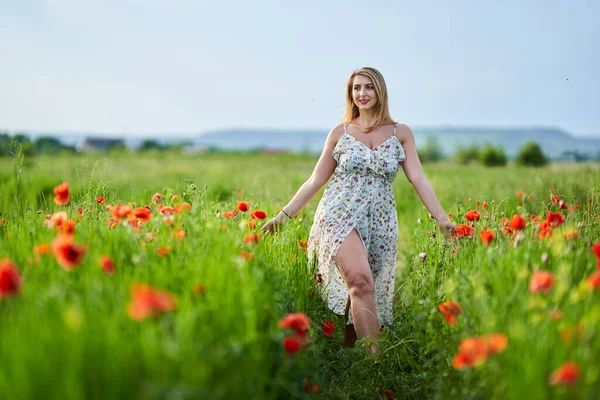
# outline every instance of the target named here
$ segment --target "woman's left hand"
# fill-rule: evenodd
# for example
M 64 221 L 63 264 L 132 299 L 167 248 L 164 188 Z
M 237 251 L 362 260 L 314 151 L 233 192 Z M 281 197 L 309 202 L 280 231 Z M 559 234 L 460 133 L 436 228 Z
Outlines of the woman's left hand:
M 455 225 L 448 219 L 442 221 L 438 221 L 438 226 L 445 239 L 447 239 L 451 234 L 455 232 Z

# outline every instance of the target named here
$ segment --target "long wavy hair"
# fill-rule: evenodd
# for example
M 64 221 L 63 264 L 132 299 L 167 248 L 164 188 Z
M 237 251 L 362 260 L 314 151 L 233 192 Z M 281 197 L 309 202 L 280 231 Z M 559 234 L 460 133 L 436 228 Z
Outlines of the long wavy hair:
M 374 106 L 374 116 L 372 125 L 364 129 L 365 133 L 371 132 L 375 126 L 384 123 L 395 124 L 395 121 L 391 118 L 389 110 L 387 89 L 385 81 L 382 74 L 376 69 L 371 67 L 362 67 L 352 72 L 347 81 L 346 100 L 346 109 L 342 119 L 342 123 L 349 123 L 359 116 L 360 112 L 353 100 L 352 92 L 353 80 L 355 76 L 360 75 L 370 78 L 373 83 L 377 97 L 377 101 Z

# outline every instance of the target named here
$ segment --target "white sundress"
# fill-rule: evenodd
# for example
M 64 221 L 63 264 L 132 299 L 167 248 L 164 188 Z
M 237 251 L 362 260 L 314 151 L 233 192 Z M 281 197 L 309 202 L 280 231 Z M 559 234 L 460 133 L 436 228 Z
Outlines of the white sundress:
M 397 123 L 394 127 L 394 134 L 376 148 L 372 149 L 348 133 L 344 123 L 344 133 L 332 152 L 337 165 L 318 205 L 310 232 L 307 249 L 309 264 L 316 264 L 316 272 L 321 274 L 320 292 L 328 307 L 337 314 L 344 315 L 349 300 L 347 288 L 335 262 L 337 253 L 341 245 L 354 228 L 363 241 L 374 281 L 375 293 L 375 303 L 380 325 L 390 325 L 392 321 L 392 309 L 396 268 L 396 257 L 398 233 L 397 213 L 394 196 L 391 185 L 406 158 L 404 150 L 396 134 Z M 349 312 L 347 324 L 353 323 Z

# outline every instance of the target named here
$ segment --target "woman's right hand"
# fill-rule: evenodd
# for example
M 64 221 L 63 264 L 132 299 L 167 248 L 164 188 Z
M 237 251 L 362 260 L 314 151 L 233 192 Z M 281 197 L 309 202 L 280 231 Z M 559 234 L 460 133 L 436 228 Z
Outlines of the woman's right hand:
M 279 214 L 265 223 L 260 230 L 264 233 L 273 233 L 278 231 L 280 227 L 281 226 L 285 224 L 289 218 L 282 212 L 279 213 Z

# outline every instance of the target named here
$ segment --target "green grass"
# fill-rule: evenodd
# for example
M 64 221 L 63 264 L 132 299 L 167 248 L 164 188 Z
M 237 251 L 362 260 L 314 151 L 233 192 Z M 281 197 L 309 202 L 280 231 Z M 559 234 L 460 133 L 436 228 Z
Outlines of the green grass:
M 600 240 L 600 169 L 595 165 L 554 164 L 540 169 L 514 167 L 486 168 L 448 163 L 425 165 L 425 171 L 446 211 L 456 223 L 465 223 L 464 213 L 474 208 L 482 212 L 473 238 L 444 243 L 414 190 L 400 171 L 394 185 L 400 230 L 394 325 L 383 333 L 381 356 L 376 360 L 364 356 L 360 349 L 343 349 L 343 319 L 327 310 L 316 294 L 318 287 L 297 241 L 307 238 L 320 193 L 275 237 L 262 238 L 256 246 L 243 243 L 248 215 L 241 213 L 231 221 L 221 216 L 242 199 L 273 217 L 311 173 L 316 158 L 303 156 L 246 154 L 209 154 L 194 156 L 162 153 L 145 155 L 74 156 L 0 160 L 0 220 L 0 257 L 15 261 L 24 280 L 21 294 L 0 301 L 0 398 L 96 399 L 114 398 L 141 399 L 319 398 L 380 399 L 388 389 L 400 398 L 483 399 L 597 398 L 600 394 L 600 333 L 600 292 L 589 290 L 583 282 L 596 268 L 591 246 Z M 56 232 L 43 226 L 44 217 L 61 209 L 77 220 L 74 240 L 89 247 L 81 266 L 69 272 L 59 266 L 52 255 L 41 256 L 39 264 L 32 261 L 34 245 L 53 242 Z M 141 281 L 175 295 L 177 310 L 138 322 L 127 315 L 131 284 Z M 455 370 L 451 363 L 462 339 L 494 332 L 506 334 L 508 346 L 476 368 Z M 539 240 L 536 226 L 529 223 L 519 247 L 501 231 L 500 219 L 517 213 L 545 216 L 547 211 L 561 211 L 567 223 L 555 229 L 551 238 Z M 281 341 L 287 333 L 278 328 L 278 320 L 290 312 L 305 312 L 311 320 L 310 346 L 291 356 L 283 351 Z M 100 195 L 110 204 L 151 205 L 154 217 L 137 232 L 129 226 L 106 227 L 111 213 L 94 201 Z M 161 192 L 169 205 L 172 193 L 192 204 L 192 211 L 176 216 L 173 227 L 165 224 L 150 199 L 155 192 Z M 548 377 L 564 360 L 575 360 L 582 371 L 576 386 L 549 386 Z M 549 294 L 531 294 L 528 289 L 533 270 L 553 271 L 557 279 Z M 463 307 L 456 326 L 449 326 L 436 306 L 451 298 Z M 72 197 L 67 207 L 53 204 L 53 187 L 68 180 Z M 113 257 L 117 272 L 111 277 L 99 269 L 98 258 L 105 253 Z M 561 339 L 561 330 L 583 324 L 582 334 L 567 343 Z M 550 202 L 550 192 L 580 208 L 571 213 Z M 497 238 L 486 248 L 479 238 L 479 230 L 493 229 Z M 321 322 L 332 319 L 337 329 L 331 339 L 322 334 Z M 304 377 L 318 384 L 319 392 L 310 394 L 303 390 Z M 564 231 L 578 229 L 578 241 L 564 240 Z M 173 246 L 164 258 L 156 254 L 157 247 Z M 187 234 L 180 242 L 170 236 L 178 228 Z M 255 253 L 250 262 L 237 255 L 241 250 Z M 206 286 L 204 296 L 191 290 L 197 283 Z M 564 314 L 559 321 L 548 317 L 557 309 Z M 146 232 L 153 232 L 158 241 L 146 241 Z M 83 207 L 83 218 L 79 222 L 77 207 Z M 428 255 L 425 263 L 417 256 L 423 251 Z M 522 201 L 515 194 L 521 189 L 526 195 Z M 475 202 L 487 201 L 486 211 Z

